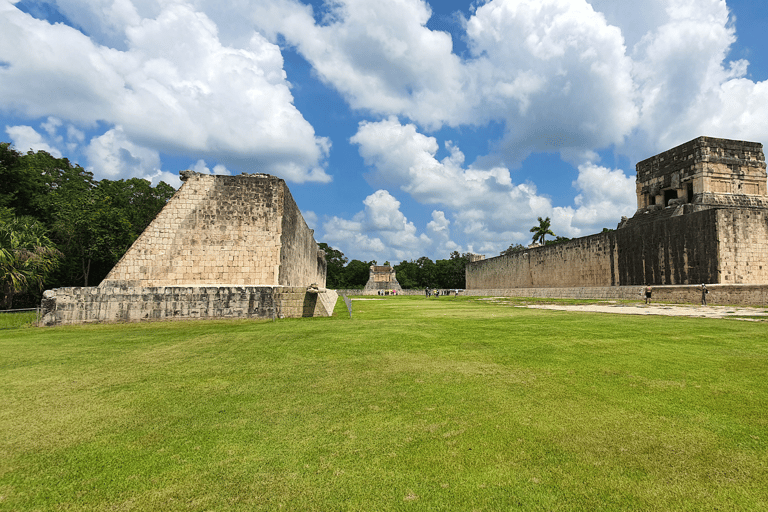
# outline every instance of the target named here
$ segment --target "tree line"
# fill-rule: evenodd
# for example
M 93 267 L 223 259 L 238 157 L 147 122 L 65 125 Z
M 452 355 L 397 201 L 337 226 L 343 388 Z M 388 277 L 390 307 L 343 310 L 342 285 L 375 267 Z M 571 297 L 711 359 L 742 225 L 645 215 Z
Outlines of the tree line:
M 0 280 L 3 296 L 0 308 L 33 307 L 39 304 L 43 289 L 73 286 L 97 285 L 107 274 L 173 195 L 176 189 L 163 182 L 153 187 L 147 180 L 136 178 L 125 180 L 95 180 L 92 173 L 64 158 L 57 158 L 44 151 L 20 153 L 8 143 L 0 143 Z
M 424 256 L 415 260 L 403 261 L 393 267 L 396 273 L 396 277 L 402 288 L 407 289 L 438 288 L 443 289 L 465 289 L 465 268 L 469 260 L 469 253 L 463 255 L 455 251 L 450 254 L 449 258 L 433 261 L 429 258 Z M 327 273 L 326 286 L 331 289 L 362 289 L 366 284 L 369 278 L 371 265 L 377 265 L 377 261 L 348 260 L 341 251 L 331 247 L 325 243 L 320 243 L 319 247 L 325 251 L 328 268 Z M 388 261 L 383 265 L 391 265 Z
M 465 268 L 469 261 L 469 253 L 461 254 L 457 251 L 453 251 L 448 258 L 434 261 L 424 256 L 415 260 L 403 261 L 393 267 L 398 281 L 402 288 L 407 289 L 436 288 L 441 289 L 462 289 L 466 288 Z M 325 251 L 328 266 L 326 287 L 333 289 L 360 289 L 365 286 L 369 278 L 370 265 L 377 265 L 376 261 L 348 260 L 342 252 L 329 246 L 325 243 L 319 243 L 320 247 Z M 570 240 L 566 237 L 557 236 L 550 228 L 551 222 L 549 217 L 544 218 L 538 217 L 539 224 L 531 228 L 533 244 L 548 245 L 560 243 Z M 529 249 L 521 244 L 514 243 L 501 252 L 501 256 Z M 554 240 L 546 240 L 546 235 L 555 236 Z
M 162 181 L 154 188 L 147 180 L 136 178 L 125 180 L 95 180 L 92 173 L 64 158 L 57 158 L 44 151 L 21 153 L 12 148 L 9 143 L 0 143 L 0 285 L 3 295 L 0 308 L 33 307 L 39 304 L 43 290 L 60 287 L 97 285 L 107 274 L 175 193 L 175 189 Z M 404 289 L 438 288 L 443 289 L 465 289 L 465 270 L 470 254 L 453 251 L 447 259 L 432 260 L 425 256 L 393 265 L 398 281 Z M 340 251 L 320 242 L 328 264 L 327 287 L 334 289 L 364 288 L 368 280 L 370 268 L 376 261 L 350 260 Z M 534 243 L 559 243 L 569 239 L 557 236 L 553 241 L 545 241 L 545 235 L 556 236 L 550 229 L 550 219 L 539 218 L 539 225 L 531 228 Z M 519 244 L 512 244 L 501 255 L 527 249 Z

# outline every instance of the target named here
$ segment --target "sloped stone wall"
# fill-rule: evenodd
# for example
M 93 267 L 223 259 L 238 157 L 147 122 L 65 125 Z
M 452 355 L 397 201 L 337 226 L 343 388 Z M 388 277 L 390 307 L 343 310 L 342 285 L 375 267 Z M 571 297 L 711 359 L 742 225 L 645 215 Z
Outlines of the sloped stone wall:
M 675 216 L 662 216 L 648 222 L 636 222 L 628 227 L 551 246 L 546 246 L 470 263 L 466 268 L 467 289 L 556 288 L 645 285 L 679 285 L 708 283 L 737 284 L 768 284 L 768 210 L 755 208 L 717 208 Z
M 384 290 L 401 292 L 402 290 L 401 286 L 396 278 L 396 273 L 393 267 L 386 265 L 372 265 L 370 268 L 369 279 L 364 288 L 363 293 L 366 294 L 378 294 L 379 292 Z
M 207 285 L 265 285 L 306 286 L 313 283 L 325 287 L 326 269 L 324 255 L 319 249 L 284 181 L 265 174 L 230 176 L 216 176 L 187 172 L 184 184 L 103 281 L 106 286 L 122 285 L 136 287 Z
M 286 186 L 282 180 L 266 175 L 215 176 L 191 173 L 179 190 L 132 246 L 104 280 L 105 285 L 121 285 L 145 287 L 199 285 L 277 285 L 280 265 L 281 224 L 281 190 Z
M 324 254 L 318 247 L 313 237 L 314 231 L 309 229 L 287 187 L 283 186 L 281 192 L 281 199 L 280 203 L 281 213 L 280 261 L 278 283 L 284 286 L 306 286 L 310 284 L 317 284 L 320 288 L 324 288 L 326 284 L 327 266 Z
M 488 297 L 524 297 L 537 298 L 590 299 L 643 301 L 644 286 L 613 286 L 607 287 L 542 288 L 486 289 L 475 289 L 462 291 L 460 295 Z M 768 285 L 731 285 L 713 284 L 707 286 L 710 292 L 707 296 L 707 304 L 712 305 L 739 305 L 768 306 Z M 658 303 L 699 304 L 701 296 L 701 290 L 700 285 L 665 285 L 663 286 L 653 286 L 652 297 L 652 303 Z
M 612 286 L 614 258 L 611 239 L 606 232 L 558 244 L 533 248 L 507 255 L 490 258 L 469 263 L 466 268 L 466 289 L 498 289 L 539 287 Z

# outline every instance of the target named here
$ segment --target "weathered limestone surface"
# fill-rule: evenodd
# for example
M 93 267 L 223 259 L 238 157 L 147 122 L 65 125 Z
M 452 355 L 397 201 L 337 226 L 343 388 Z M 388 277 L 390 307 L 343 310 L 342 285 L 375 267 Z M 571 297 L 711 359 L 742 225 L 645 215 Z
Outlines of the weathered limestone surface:
M 699 138 L 637 164 L 638 211 L 631 219 L 623 219 L 616 230 L 573 240 L 562 244 L 534 248 L 509 255 L 468 263 L 466 274 L 468 289 L 508 289 L 517 288 L 700 284 L 705 283 L 741 284 L 768 284 L 768 207 L 766 166 L 761 144 L 704 137 Z
M 313 283 L 325 287 L 325 259 L 314 240 L 312 231 L 307 227 L 284 181 L 273 176 L 263 174 L 231 176 L 219 176 L 191 173 L 184 173 L 184 184 L 103 281 L 101 286 L 120 285 L 144 287 L 206 285 L 226 285 L 249 286 L 261 285 L 306 286 Z
M 319 249 L 284 181 L 266 174 L 244 174 L 237 176 L 214 176 L 182 171 L 183 185 L 97 288 L 65 288 L 47 291 L 43 303 L 45 325 L 90 322 L 153 320 L 177 318 L 225 318 L 238 317 L 259 318 L 325 316 L 332 314 L 336 301 L 336 293 L 325 289 L 327 267 L 324 252 Z
M 390 266 L 385 266 L 371 265 L 370 270 L 369 279 L 363 291 L 364 294 L 376 294 L 382 290 L 394 290 L 399 293 L 403 290 L 396 278 L 395 270 Z
M 766 162 L 760 143 L 705 137 L 699 137 L 693 140 L 640 162 L 636 165 L 638 210 L 654 205 L 662 207 L 668 206 L 669 201 L 675 199 L 683 203 L 700 203 L 717 204 L 721 201 L 728 202 L 727 196 L 748 196 L 758 206 L 766 206 Z
M 318 293 L 308 293 L 305 287 L 257 286 L 249 287 L 221 286 L 165 287 L 109 287 L 61 288 L 45 292 L 42 304 L 42 325 L 65 325 L 98 322 L 127 322 L 161 320 L 225 318 L 247 318 L 262 319 L 331 316 L 338 296 L 334 290 L 323 290 Z
M 617 255 L 616 273 L 612 284 L 618 285 L 719 283 L 717 239 L 718 235 L 717 210 L 707 210 L 683 216 L 675 216 L 653 222 L 641 223 L 611 232 L 612 244 Z
M 564 298 L 618 300 L 640 300 L 644 286 L 613 286 L 609 287 L 587 287 L 488 289 L 470 289 L 462 291 L 462 295 L 473 296 L 498 297 Z M 768 305 L 768 285 L 732 285 L 708 284 L 707 303 L 711 305 L 745 305 L 764 306 Z M 688 303 L 699 304 L 701 296 L 701 290 L 700 285 L 667 285 L 663 286 L 653 286 L 652 297 L 652 303 Z
M 532 248 L 508 255 L 485 259 L 472 262 L 467 266 L 466 277 L 466 289 L 480 289 L 542 287 L 612 286 L 612 264 L 613 258 L 610 238 L 602 233 L 559 244 Z
M 719 269 L 718 281 L 712 281 L 726 284 L 745 283 L 768 283 L 768 209 L 717 209 L 717 230 Z

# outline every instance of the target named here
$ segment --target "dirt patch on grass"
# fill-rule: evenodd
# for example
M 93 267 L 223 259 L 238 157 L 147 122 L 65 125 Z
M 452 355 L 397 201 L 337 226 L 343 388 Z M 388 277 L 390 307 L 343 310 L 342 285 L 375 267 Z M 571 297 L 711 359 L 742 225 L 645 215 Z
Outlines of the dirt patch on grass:
M 515 306 L 539 309 L 591 312 L 621 314 L 644 315 L 681 316 L 711 318 L 733 318 L 742 320 L 761 321 L 768 321 L 768 312 L 763 308 L 723 306 L 702 306 L 667 304 L 653 304 L 649 305 L 639 304 L 601 303 L 603 304 L 534 304 Z

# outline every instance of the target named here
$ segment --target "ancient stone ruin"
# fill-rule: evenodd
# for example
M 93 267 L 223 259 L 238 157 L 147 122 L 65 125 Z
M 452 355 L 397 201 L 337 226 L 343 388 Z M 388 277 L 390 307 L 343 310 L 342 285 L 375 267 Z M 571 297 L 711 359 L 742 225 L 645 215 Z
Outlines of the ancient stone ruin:
M 766 163 L 761 143 L 700 137 L 637 164 L 637 211 L 632 218 L 622 220 L 616 230 L 470 263 L 466 269 L 467 289 L 481 289 L 610 287 L 640 285 L 691 285 L 703 283 L 738 285 L 768 284 L 768 208 Z
M 273 318 L 332 315 L 337 296 L 334 291 L 325 289 L 327 267 L 324 252 L 319 249 L 284 181 L 266 174 L 244 174 L 237 176 L 218 176 L 182 171 L 183 185 L 98 287 L 46 290 L 43 301 L 43 325 L 95 322 L 227 317 Z
M 401 293 L 402 289 L 396 278 L 395 270 L 390 266 L 387 265 L 383 266 L 371 265 L 370 270 L 369 279 L 363 291 L 363 294 L 377 294 L 380 292 L 392 292 Z

